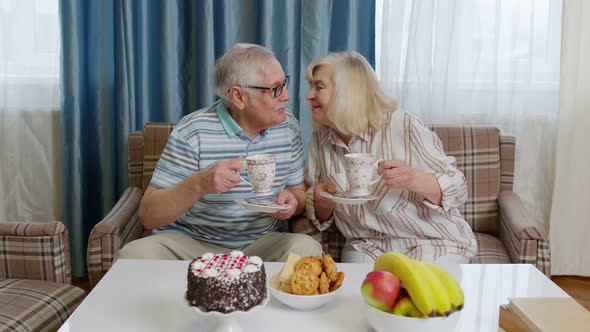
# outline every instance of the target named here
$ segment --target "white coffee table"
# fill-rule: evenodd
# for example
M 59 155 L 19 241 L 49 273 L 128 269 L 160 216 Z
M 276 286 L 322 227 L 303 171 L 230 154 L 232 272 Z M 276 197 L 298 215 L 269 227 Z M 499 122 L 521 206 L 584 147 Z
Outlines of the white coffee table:
M 206 331 L 208 322 L 200 318 L 184 299 L 188 261 L 123 260 L 119 259 L 60 329 L 61 332 L 122 331 Z M 466 303 L 461 316 L 457 331 L 498 331 L 498 305 L 507 303 L 507 297 L 570 297 L 532 265 L 482 265 L 470 264 L 461 266 L 462 279 L 461 283 L 466 296 Z M 346 275 L 342 290 L 336 302 L 310 312 L 292 310 L 271 298 L 265 307 L 249 314 L 239 320 L 240 326 L 247 331 L 371 331 L 364 317 L 363 299 L 360 293 L 360 285 L 373 266 L 364 264 L 337 264 Z M 283 263 L 264 263 L 269 276 L 279 271 Z

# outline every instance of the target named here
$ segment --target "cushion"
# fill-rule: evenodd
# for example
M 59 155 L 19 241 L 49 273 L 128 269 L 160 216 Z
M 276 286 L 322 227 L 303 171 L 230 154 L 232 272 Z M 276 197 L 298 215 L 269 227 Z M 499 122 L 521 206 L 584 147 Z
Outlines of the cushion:
M 150 182 L 156 165 L 167 143 L 169 136 L 175 125 L 170 123 L 148 123 L 144 125 L 143 159 L 143 191 L 147 188 Z
M 0 331 L 55 331 L 62 325 L 84 298 L 86 292 L 76 287 L 60 283 L 26 279 L 0 279 Z
M 499 238 L 493 236 L 488 234 L 480 233 L 474 233 L 477 243 L 478 247 L 478 251 L 475 256 L 471 259 L 470 263 L 481 264 L 510 264 L 511 261 L 507 252 L 506 248 Z
M 128 175 L 129 187 L 134 187 L 143 188 L 143 161 L 144 137 L 143 132 L 139 131 L 135 131 L 137 132 L 130 133 L 128 137 Z
M 435 126 L 431 128 L 441 140 L 446 154 L 455 157 L 457 161 L 457 167 L 465 176 L 467 184 L 468 195 L 467 202 L 458 209 L 474 231 L 498 236 L 499 212 L 497 198 L 500 190 L 501 176 L 500 153 L 500 134 L 498 129 L 494 127 L 453 127 Z

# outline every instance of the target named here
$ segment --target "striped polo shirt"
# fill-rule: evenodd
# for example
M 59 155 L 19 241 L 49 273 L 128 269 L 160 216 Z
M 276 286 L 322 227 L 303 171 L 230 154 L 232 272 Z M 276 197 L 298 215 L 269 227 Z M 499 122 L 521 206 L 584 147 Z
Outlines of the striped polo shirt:
M 194 173 L 205 168 L 216 161 L 226 160 L 242 156 L 262 154 L 276 154 L 276 175 L 272 190 L 275 196 L 286 187 L 298 185 L 304 183 L 304 160 L 300 128 L 298 122 L 290 112 L 286 112 L 286 119 L 281 123 L 262 131 L 251 140 L 230 115 L 224 104 L 218 101 L 211 106 L 194 112 L 184 117 L 172 131 L 155 169 L 150 184 L 156 188 L 161 189 L 173 187 Z M 166 230 L 179 230 L 199 240 L 228 248 L 242 248 L 254 242 L 257 238 L 278 228 L 280 222 L 265 214 L 251 211 L 234 201 L 238 199 L 245 199 L 253 197 L 254 191 L 248 184 L 241 182 L 229 191 L 219 194 L 205 194 L 187 211 L 177 220 L 172 223 L 154 230 L 156 232 Z M 247 172 L 243 170 L 240 174 L 244 179 L 250 182 Z

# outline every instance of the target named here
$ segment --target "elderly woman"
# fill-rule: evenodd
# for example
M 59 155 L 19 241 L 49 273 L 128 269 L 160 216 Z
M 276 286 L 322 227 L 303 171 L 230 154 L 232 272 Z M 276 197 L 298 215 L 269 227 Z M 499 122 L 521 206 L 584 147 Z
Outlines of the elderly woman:
M 439 137 L 411 115 L 397 108 L 396 101 L 384 93 L 371 66 L 359 53 L 331 53 L 310 63 L 307 72 L 310 89 L 307 98 L 310 102 L 315 129 L 309 148 L 307 183 L 309 187 L 306 213 L 316 228 L 322 231 L 335 224 L 347 240 L 340 259 L 344 262 L 366 262 L 386 251 L 402 252 L 415 259 L 467 263 L 478 249 L 471 229 L 457 208 L 465 202 L 467 193 L 464 175 L 456 168 L 455 158 L 445 155 Z M 381 179 L 369 190 L 376 199 L 359 204 L 337 204 L 324 191 L 334 195 L 349 188 L 345 172 L 345 155 L 352 153 L 374 154 L 380 161 L 377 172 Z

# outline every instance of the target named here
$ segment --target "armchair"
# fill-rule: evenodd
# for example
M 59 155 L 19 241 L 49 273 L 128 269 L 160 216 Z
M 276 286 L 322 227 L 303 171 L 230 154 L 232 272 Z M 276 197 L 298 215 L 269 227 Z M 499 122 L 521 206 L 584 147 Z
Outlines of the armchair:
M 83 299 L 85 295 L 84 291 L 71 285 L 71 275 L 69 249 L 67 231 L 64 225 L 59 222 L 45 223 L 13 223 L 1 222 L 0 227 L 0 331 L 56 331 L 73 312 Z
M 131 241 L 150 234 L 151 232 L 143 229 L 138 216 L 140 202 L 144 191 L 148 186 L 156 164 L 167 142 L 170 133 L 174 127 L 174 124 L 162 123 L 146 123 L 143 131 L 138 131 L 128 134 L 128 167 L 129 187 L 113 208 L 91 231 L 88 242 L 87 257 L 87 267 L 90 285 L 95 286 L 112 265 L 115 253 L 126 244 Z

